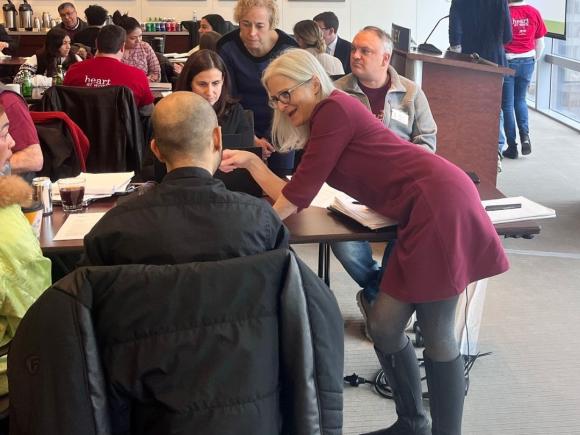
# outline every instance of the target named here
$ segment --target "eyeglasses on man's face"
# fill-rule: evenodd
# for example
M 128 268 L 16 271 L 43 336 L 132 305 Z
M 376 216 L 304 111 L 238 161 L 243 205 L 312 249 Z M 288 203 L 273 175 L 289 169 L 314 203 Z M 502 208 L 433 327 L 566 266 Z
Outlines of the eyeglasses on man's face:
M 291 95 L 296 89 L 312 80 L 312 77 L 290 88 L 285 91 L 281 92 L 276 96 L 272 96 L 269 98 L 268 105 L 273 109 L 277 109 L 279 103 L 286 105 L 291 104 Z

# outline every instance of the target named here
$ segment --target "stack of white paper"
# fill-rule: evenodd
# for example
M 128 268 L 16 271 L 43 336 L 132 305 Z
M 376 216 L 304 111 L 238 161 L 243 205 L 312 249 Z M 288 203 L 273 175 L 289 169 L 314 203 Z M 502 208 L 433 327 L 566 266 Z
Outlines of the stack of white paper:
M 198 50 L 198 47 L 193 47 L 190 51 L 182 53 L 164 53 L 164 57 L 170 60 L 170 62 L 186 62 L 191 54 L 192 54 Z
M 186 52 L 182 53 L 164 53 L 163 56 L 168 59 L 182 58 L 186 58 L 188 57 L 188 53 Z
M 172 84 L 170 83 L 153 82 L 149 82 L 149 86 L 151 91 L 171 91 L 172 89 Z
M 345 195 L 345 194 L 329 186 L 328 184 L 324 183 L 319 192 L 316 196 L 312 201 L 310 205 L 311 206 L 323 208 L 327 208 L 333 204 L 335 197 L 341 195 Z
M 341 193 L 334 198 L 331 208 L 353 219 L 362 225 L 373 230 L 396 225 L 397 221 L 391 218 L 386 217 L 367 207 L 359 203 L 349 196 L 341 192 Z
M 556 217 L 556 211 L 541 205 L 524 197 L 521 196 L 517 197 L 512 197 L 482 201 L 483 207 L 494 206 L 521 204 L 521 207 L 502 210 L 487 211 L 488 214 L 491 220 L 494 224 L 529 220 L 535 220 Z
M 106 194 L 111 195 L 116 192 L 125 191 L 126 187 L 129 183 L 135 174 L 132 170 L 131 172 L 107 173 L 102 173 L 96 174 L 88 173 L 84 174 L 86 178 L 85 194 L 89 194 L 102 195 Z
M 101 198 L 109 197 L 116 193 L 125 191 L 128 185 L 135 174 L 132 170 L 131 172 L 111 173 L 103 173 L 97 174 L 87 173 L 83 173 L 86 179 L 84 201 Z M 56 182 L 53 190 L 53 200 L 60 201 L 60 195 Z

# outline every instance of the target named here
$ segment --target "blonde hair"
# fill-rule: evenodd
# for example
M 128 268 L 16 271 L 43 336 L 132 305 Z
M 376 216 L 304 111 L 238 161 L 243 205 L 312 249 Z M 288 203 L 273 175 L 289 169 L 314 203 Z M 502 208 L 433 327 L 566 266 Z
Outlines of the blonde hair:
M 293 30 L 295 38 L 298 38 L 304 42 L 305 46 L 301 48 L 314 48 L 320 53 L 324 53 L 326 49 L 326 45 L 324 41 L 322 31 L 314 20 L 303 20 L 295 24 Z
M 238 24 L 242 20 L 244 16 L 248 13 L 251 8 L 256 7 L 263 7 L 267 9 L 270 13 L 270 17 L 269 22 L 271 29 L 276 29 L 279 23 L 279 9 L 276 0 L 238 0 L 238 1 L 234 9 L 234 19 Z
M 298 83 L 304 82 L 315 77 L 320 82 L 320 92 L 318 96 L 318 102 L 329 96 L 335 88 L 333 83 L 319 61 L 311 54 L 305 50 L 299 49 L 290 49 L 285 51 L 277 58 L 271 62 L 264 72 L 262 78 L 262 84 L 267 90 L 267 82 L 274 76 L 282 75 Z M 274 110 L 274 114 L 272 126 L 272 141 L 274 146 L 280 151 L 288 151 L 303 148 L 308 140 L 310 135 L 308 124 L 298 127 L 294 127 L 287 116 L 278 110 Z

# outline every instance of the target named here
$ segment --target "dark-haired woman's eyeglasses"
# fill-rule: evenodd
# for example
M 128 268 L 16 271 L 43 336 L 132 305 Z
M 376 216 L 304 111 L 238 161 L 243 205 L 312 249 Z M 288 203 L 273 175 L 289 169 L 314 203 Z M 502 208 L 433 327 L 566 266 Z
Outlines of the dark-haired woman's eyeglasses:
M 312 77 L 280 93 L 276 96 L 272 96 L 269 98 L 268 105 L 273 109 L 277 109 L 279 103 L 286 104 L 284 105 L 290 104 L 291 100 L 291 93 L 297 89 L 301 86 L 307 83 L 312 80 Z

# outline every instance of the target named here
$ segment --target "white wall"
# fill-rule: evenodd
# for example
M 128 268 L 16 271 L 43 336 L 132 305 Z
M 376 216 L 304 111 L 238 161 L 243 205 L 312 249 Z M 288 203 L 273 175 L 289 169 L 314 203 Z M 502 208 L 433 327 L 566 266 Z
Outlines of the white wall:
M 335 12 L 340 22 L 339 34 L 346 39 L 351 39 L 358 30 L 366 25 L 376 25 L 390 31 L 392 22 L 412 29 L 412 36 L 418 43 L 422 42 L 438 19 L 448 13 L 450 0 L 347 0 L 343 2 L 316 2 L 279 0 L 281 14 L 281 29 L 290 32 L 295 22 L 310 18 L 322 11 L 331 10 Z M 97 3 L 108 9 L 110 13 L 118 9 L 144 21 L 149 17 L 173 17 L 179 20 L 192 19 L 194 9 L 198 18 L 208 13 L 219 13 L 227 19 L 232 19 L 235 0 L 202 0 L 198 1 L 186 0 L 86 0 L 78 1 L 72 0 L 81 16 L 88 5 Z M 61 1 L 47 0 L 29 0 L 35 13 L 40 16 L 43 11 L 49 11 L 53 16 L 57 14 L 56 8 Z M 433 43 L 443 49 L 447 47 L 447 22 L 442 22 L 432 38 Z M 13 0 L 17 5 L 20 0 Z

